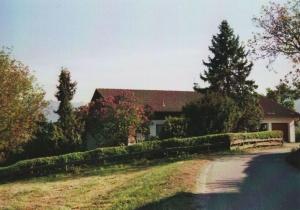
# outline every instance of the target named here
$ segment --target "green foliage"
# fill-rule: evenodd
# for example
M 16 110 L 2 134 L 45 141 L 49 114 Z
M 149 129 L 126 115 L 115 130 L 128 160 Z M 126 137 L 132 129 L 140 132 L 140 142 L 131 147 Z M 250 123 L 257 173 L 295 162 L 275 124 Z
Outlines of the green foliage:
M 280 131 L 263 131 L 261 132 L 240 133 L 231 133 L 231 138 L 238 139 L 262 139 L 277 138 L 281 138 L 283 137 L 283 133 Z
M 36 84 L 34 76 L 30 72 L 29 68 L 19 61 L 12 58 L 10 54 L 4 51 L 0 51 L 0 118 L 0 161 L 7 158 L 13 150 L 18 150 L 21 145 L 29 140 L 32 136 L 37 127 L 37 123 L 43 115 L 43 111 L 47 104 L 44 100 L 44 91 Z
M 279 83 L 281 84 L 277 85 L 275 89 L 273 90 L 269 88 L 267 90 L 267 97 L 274 100 L 275 101 L 287 108 L 291 110 L 294 110 L 295 108 L 295 100 L 296 100 L 300 97 L 299 90 L 297 91 L 291 88 L 291 87 L 284 83 Z
M 263 112 L 259 103 L 259 99 L 257 94 L 252 94 L 254 95 L 249 95 L 244 97 L 244 101 L 238 103 L 239 111 L 241 113 L 240 117 L 237 122 L 237 126 L 235 129 L 236 132 L 252 132 L 259 131 L 259 129 L 261 125 L 261 120 L 263 117 Z
M 221 133 L 232 132 L 236 127 L 237 122 L 240 117 L 239 110 L 235 103 L 231 98 L 212 92 L 213 93 L 207 93 L 197 101 L 191 103 L 185 106 L 183 110 L 184 115 L 188 121 L 188 135 L 204 135 L 214 133 Z
M 211 92 L 218 93 L 219 95 L 231 98 L 235 104 L 233 109 L 238 108 L 236 116 L 223 116 L 227 113 L 232 115 L 230 111 L 223 114 L 218 114 L 213 118 L 213 122 L 221 121 L 225 118 L 229 119 L 233 118 L 238 122 L 234 127 L 230 121 L 225 122 L 223 126 L 206 131 L 209 132 L 215 132 L 219 130 L 232 131 L 257 131 L 262 117 L 262 111 L 258 102 L 258 96 L 256 93 L 257 86 L 254 81 L 248 79 L 252 69 L 253 63 L 247 60 L 248 53 L 245 50 L 244 46 L 240 44 L 239 37 L 235 35 L 233 30 L 226 21 L 223 21 L 219 27 L 220 32 L 217 35 L 213 36 L 212 45 L 209 49 L 214 56 L 208 57 L 208 62 L 203 62 L 207 69 L 199 76 L 203 81 L 208 83 L 209 87 L 205 88 L 195 87 L 196 90 L 202 93 L 207 97 Z M 216 111 L 220 110 L 220 108 L 216 107 Z M 217 119 L 218 115 L 222 118 Z M 236 118 L 238 114 L 240 118 Z M 214 107 L 209 110 L 212 111 Z
M 186 137 L 187 135 L 187 122 L 185 118 L 181 117 L 167 117 L 165 120 L 160 138 L 163 139 L 174 137 Z
M 71 78 L 70 73 L 67 69 L 62 68 L 61 72 L 59 76 L 59 84 L 57 87 L 58 90 L 55 96 L 60 102 L 58 109 L 56 112 L 59 116 L 58 122 L 55 123 L 53 132 L 54 138 L 58 143 L 59 149 L 63 152 L 69 152 L 77 150 L 81 147 L 82 143 L 82 134 L 84 130 L 84 126 L 83 122 L 78 119 L 72 106 L 71 101 L 76 91 L 76 82 L 71 82 Z
M 62 67 L 59 77 L 59 84 L 57 87 L 58 91 L 55 95 L 57 99 L 60 103 L 57 111 L 56 112 L 59 116 L 59 120 L 58 120 L 63 128 L 67 127 L 69 122 L 68 122 L 73 116 L 73 108 L 71 104 L 71 100 L 72 100 L 76 91 L 76 82 L 71 82 L 71 77 L 70 73 L 67 69 L 63 68 Z
M 61 140 L 57 138 L 55 131 L 57 127 L 54 123 L 48 122 L 47 122 L 45 118 L 44 120 L 38 123 L 38 127 L 36 131 L 34 133 L 32 138 L 27 142 L 21 145 L 19 149 L 11 152 L 11 154 L 6 161 L 1 164 L 2 165 L 8 165 L 20 160 L 35 158 L 49 156 L 58 155 L 66 153 L 66 151 L 62 148 L 61 147 Z
M 226 21 L 222 21 L 221 25 L 219 27 L 220 33 L 213 37 L 212 42 L 212 46 L 208 48 L 212 52 L 213 56 L 208 58 L 208 62 L 202 62 L 208 68 L 200 76 L 203 81 L 209 83 L 209 90 L 214 92 L 218 92 L 219 94 L 228 96 L 238 101 L 243 101 L 245 95 L 253 94 L 257 87 L 254 81 L 247 79 L 251 72 L 253 63 L 247 61 L 247 54 L 245 51 L 244 46 L 240 45 L 238 36 L 235 36 L 233 30 Z
M 268 131 L 267 132 L 232 134 L 219 134 L 196 137 L 185 138 L 181 139 L 177 138 L 173 138 L 162 141 L 150 141 L 128 146 L 112 147 L 100 148 L 85 152 L 79 152 L 56 156 L 21 161 L 9 166 L 0 168 L 0 180 L 14 179 L 28 177 L 45 175 L 60 172 L 67 172 L 76 166 L 83 165 L 93 165 L 100 164 L 100 165 L 125 162 L 143 158 L 148 159 L 157 159 L 165 157 L 176 157 L 185 154 L 192 154 L 222 150 L 230 150 L 230 141 L 235 138 L 247 139 L 248 138 L 262 138 L 266 139 L 271 138 L 277 138 L 282 137 L 282 132 Z

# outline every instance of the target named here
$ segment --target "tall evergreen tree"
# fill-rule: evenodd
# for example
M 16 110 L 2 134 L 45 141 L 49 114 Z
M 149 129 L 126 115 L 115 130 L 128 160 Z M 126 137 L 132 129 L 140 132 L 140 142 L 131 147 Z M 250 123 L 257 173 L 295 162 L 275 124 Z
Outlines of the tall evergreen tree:
M 73 98 L 76 91 L 76 82 L 72 82 L 71 79 L 70 72 L 66 69 L 62 67 L 59 77 L 59 84 L 57 87 L 58 91 L 55 95 L 60 103 L 57 111 L 56 112 L 59 116 L 59 118 L 55 128 L 55 137 L 58 142 L 59 148 L 64 152 L 73 151 L 81 145 L 82 141 L 81 136 L 83 128 L 82 122 L 78 120 L 74 111 L 71 101 Z
M 213 56 L 208 58 L 208 62 L 203 61 L 203 64 L 208 68 L 199 76 L 202 80 L 209 83 L 209 89 L 214 92 L 217 92 L 224 95 L 229 96 L 235 99 L 239 98 L 246 94 L 250 94 L 255 92 L 256 86 L 254 80 L 248 80 L 248 76 L 250 75 L 252 69 L 253 63 L 247 60 L 247 54 L 245 51 L 244 46 L 241 45 L 239 41 L 239 37 L 234 35 L 233 29 L 229 26 L 228 22 L 224 20 L 219 27 L 220 33 L 213 37 L 212 42 L 212 46 L 208 48 L 212 52 Z
M 65 129 L 68 125 L 74 116 L 73 108 L 71 102 L 73 98 L 76 91 L 76 82 L 71 82 L 71 78 L 70 73 L 67 69 L 63 68 L 62 67 L 59 77 L 59 85 L 57 85 L 57 89 L 58 89 L 57 93 L 55 95 L 57 99 L 60 103 L 57 111 L 56 112 L 59 116 L 59 117 L 58 121 L 63 129 Z
M 261 110 L 258 103 L 258 96 L 256 93 L 257 86 L 253 80 L 248 79 L 252 69 L 253 63 L 248 61 L 247 56 L 248 54 L 245 50 L 244 46 L 240 44 L 239 37 L 235 35 L 233 29 L 229 26 L 228 22 L 224 20 L 219 27 L 220 32 L 217 35 L 213 36 L 212 45 L 209 49 L 213 55 L 208 57 L 208 62 L 203 61 L 203 63 L 207 69 L 200 76 L 201 79 L 209 84 L 209 88 L 203 88 L 195 87 L 195 89 L 203 93 L 210 92 L 216 92 L 224 96 L 232 98 L 240 108 L 241 120 L 237 125 L 237 130 L 247 130 L 251 128 L 251 130 L 259 124 L 261 114 Z M 250 116 L 249 111 L 250 109 L 252 114 Z

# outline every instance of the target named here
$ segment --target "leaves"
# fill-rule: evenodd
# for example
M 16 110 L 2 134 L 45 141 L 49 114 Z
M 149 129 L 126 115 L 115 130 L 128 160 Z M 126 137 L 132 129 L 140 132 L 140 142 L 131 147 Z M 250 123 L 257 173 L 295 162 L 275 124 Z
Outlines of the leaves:
M 70 73 L 66 68 L 62 68 L 59 77 L 59 84 L 57 87 L 58 90 L 55 96 L 60 102 L 58 109 L 56 112 L 59 116 L 58 122 L 54 125 L 54 139 L 58 142 L 61 152 L 70 152 L 79 149 L 82 145 L 82 135 L 84 131 L 84 121 L 78 116 L 77 116 L 75 111 L 71 104 L 71 101 L 76 91 L 76 87 L 77 83 L 71 81 L 71 77 Z
M 274 90 L 270 89 L 267 89 L 267 97 L 272 99 L 285 107 L 289 109 L 294 110 L 295 108 L 295 99 L 296 101 L 299 97 L 299 89 L 293 89 L 290 87 L 285 83 L 280 83 L 279 86 L 278 84 Z
M 44 100 L 44 91 L 35 83 L 35 79 L 31 74 L 28 67 L 22 63 L 10 57 L 10 54 L 4 51 L 0 51 L 0 104 L 0 146 L 1 144 L 0 152 L 8 153 L 8 151 L 15 149 L 24 142 L 28 141 L 31 137 L 37 126 L 36 124 L 43 115 L 43 110 L 46 106 L 46 102 Z
M 248 54 L 245 50 L 243 45 L 240 44 L 239 37 L 234 34 L 233 30 L 226 21 L 223 21 L 219 27 L 220 32 L 212 38 L 212 43 L 209 49 L 212 53 L 212 56 L 208 57 L 208 62 L 203 62 L 207 69 L 199 76 L 202 80 L 209 83 L 208 87 L 203 89 L 196 87 L 195 89 L 204 94 L 204 97 L 207 97 L 207 101 L 202 100 L 194 107 L 196 113 L 198 112 L 207 117 L 201 121 L 211 122 L 211 125 L 201 122 L 197 123 L 199 124 L 206 125 L 201 127 L 205 130 L 205 133 L 216 132 L 243 130 L 241 131 L 257 130 L 262 116 L 262 111 L 258 103 L 258 97 L 256 92 L 257 86 L 253 80 L 248 79 L 252 69 L 253 63 L 249 62 L 247 58 Z M 223 97 L 225 100 L 215 101 L 211 98 L 211 93 L 218 94 L 216 97 Z M 236 116 L 231 116 L 231 112 L 227 112 L 230 108 L 228 104 L 232 103 L 232 110 L 237 112 Z M 234 126 L 231 121 L 232 117 L 237 122 Z M 219 106 L 224 103 L 224 110 Z M 232 102 L 226 99 L 227 97 L 233 100 Z M 204 108 L 208 113 L 205 113 Z M 211 113 L 211 116 L 207 114 Z
M 238 119 L 239 119 L 241 114 L 235 102 L 230 98 L 214 92 L 209 92 L 211 93 L 207 93 L 197 101 L 191 103 L 184 107 L 183 112 L 188 122 L 188 134 L 191 136 L 204 135 L 208 134 L 217 133 L 232 132 L 236 128 Z
M 253 21 L 256 25 L 260 32 L 254 33 L 253 39 L 249 40 L 249 45 L 252 49 L 252 55 L 254 55 L 256 59 L 269 59 L 269 63 L 268 68 L 275 61 L 278 56 L 282 55 L 289 59 L 296 64 L 299 64 L 300 60 L 300 0 L 291 0 L 284 4 L 274 3 L 276 2 L 271 2 L 266 6 L 263 7 L 259 16 L 253 18 Z
M 94 136 L 98 142 L 98 146 L 105 146 L 128 145 L 128 137 L 131 136 L 135 137 L 137 132 L 144 134 L 147 134 L 148 130 L 149 116 L 151 114 L 151 110 L 149 107 L 145 107 L 137 103 L 136 99 L 133 93 L 129 91 L 123 91 L 120 95 L 116 96 L 111 96 L 102 98 L 96 101 L 89 104 L 88 107 L 82 108 L 82 112 L 87 113 L 87 133 Z
M 238 36 L 235 36 L 233 30 L 226 21 L 222 21 L 221 25 L 219 27 L 220 32 L 217 35 L 213 36 L 212 42 L 212 46 L 208 48 L 212 52 L 213 56 L 208 57 L 208 62 L 202 62 L 208 68 L 199 76 L 202 80 L 209 83 L 209 90 L 231 97 L 237 100 L 242 100 L 245 95 L 253 94 L 257 87 L 254 81 L 248 79 L 252 69 L 253 64 L 247 60 L 247 54 L 245 51 L 244 46 L 240 45 Z

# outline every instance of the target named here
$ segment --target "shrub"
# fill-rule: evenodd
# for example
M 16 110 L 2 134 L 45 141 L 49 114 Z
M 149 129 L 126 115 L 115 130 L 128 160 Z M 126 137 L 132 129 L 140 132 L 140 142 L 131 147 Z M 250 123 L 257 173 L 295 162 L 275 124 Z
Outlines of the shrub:
M 198 137 L 194 137 L 182 139 L 174 138 L 163 141 L 150 141 L 128 146 L 112 147 L 100 148 L 85 152 L 79 152 L 56 156 L 21 161 L 9 166 L 0 168 L 0 179 L 10 179 L 23 177 L 38 176 L 64 171 L 68 172 L 69 169 L 79 165 L 86 165 L 105 164 L 117 162 L 124 162 L 139 158 L 153 159 L 180 155 L 178 154 L 194 153 L 223 149 L 228 149 L 229 147 L 230 136 L 227 134 L 220 134 L 218 135 L 213 135 Z
M 239 138 L 243 139 L 250 138 L 265 138 L 263 139 L 282 137 L 282 133 L 268 131 L 266 132 L 235 134 L 219 134 L 196 137 L 182 138 L 184 139 L 177 138 L 173 138 L 162 141 L 150 141 L 128 146 L 112 147 L 100 148 L 85 152 L 77 152 L 58 156 L 39 158 L 21 161 L 9 166 L 0 168 L 0 180 L 14 179 L 34 176 L 38 176 L 61 172 L 67 172 L 72 171 L 73 168 L 80 165 L 91 165 L 127 162 L 135 159 L 139 159 L 143 158 L 148 159 L 153 159 L 178 156 L 182 154 L 191 154 L 222 150 L 230 150 L 230 141 L 234 138 Z
M 37 127 L 37 123 L 41 118 L 43 112 L 47 104 L 44 98 L 45 93 L 36 82 L 35 78 L 28 66 L 13 58 L 10 51 L 3 50 L 3 47 L 0 51 L 0 106 L 0 162 L 5 161 L 12 151 L 18 150 L 20 146 L 28 141 L 32 136 Z
M 173 117 L 167 117 L 163 125 L 162 132 L 160 136 L 161 139 L 169 138 L 174 137 L 186 137 L 187 135 L 187 123 L 185 118 Z
M 92 102 L 81 111 L 86 112 L 86 132 L 90 138 L 86 140 L 89 141 L 96 142 L 93 144 L 99 147 L 108 146 L 113 146 L 128 145 L 128 136 L 135 136 L 137 132 L 142 134 L 147 135 L 149 131 L 149 116 L 151 113 L 150 107 L 138 104 L 133 92 L 129 91 L 123 91 L 117 96 L 111 96 L 102 98 Z
M 64 154 L 72 152 L 81 151 L 83 148 L 82 144 L 75 147 L 72 141 L 68 144 L 66 139 L 61 139 L 65 137 L 63 135 L 59 138 L 57 138 L 57 132 L 55 123 L 44 121 L 38 122 L 38 128 L 34 134 L 33 138 L 32 138 L 27 142 L 20 146 L 18 150 L 12 150 L 9 155 L 7 159 L 0 164 L 2 166 L 8 165 L 20 160 L 35 158 L 42 157 L 58 155 Z
M 240 116 L 239 110 L 234 100 L 228 97 L 215 93 L 207 93 L 197 101 L 189 104 L 183 108 L 184 115 L 188 121 L 188 135 L 204 135 L 214 133 L 219 133 L 232 132 L 236 126 L 236 124 Z

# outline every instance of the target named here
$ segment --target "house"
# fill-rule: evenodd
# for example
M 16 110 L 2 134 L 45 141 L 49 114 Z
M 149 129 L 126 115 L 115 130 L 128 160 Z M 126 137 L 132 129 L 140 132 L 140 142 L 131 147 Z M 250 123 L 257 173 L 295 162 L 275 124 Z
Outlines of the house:
M 99 88 L 95 90 L 92 101 L 99 99 L 102 97 L 115 96 L 121 95 L 122 91 L 132 91 L 136 98 L 138 103 L 151 106 L 154 113 L 151 120 L 150 131 L 150 136 L 158 136 L 162 129 L 164 121 L 167 116 L 180 116 L 183 106 L 199 98 L 199 94 L 193 91 L 177 91 L 155 90 L 139 90 L 117 89 L 107 89 Z M 264 114 L 264 118 L 262 120 L 262 126 L 267 130 L 279 130 L 283 131 L 284 135 L 284 140 L 288 142 L 295 142 L 295 121 L 300 120 L 300 114 L 294 111 L 290 110 L 286 108 L 274 101 L 270 99 L 261 96 L 259 102 L 262 108 Z

